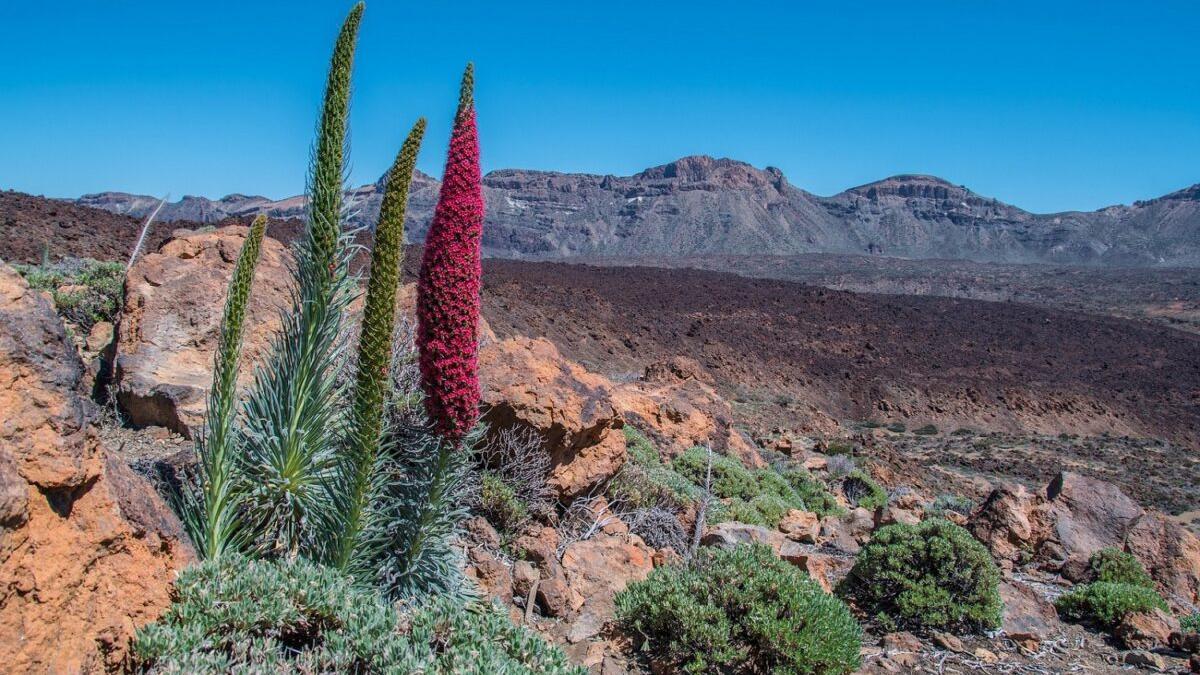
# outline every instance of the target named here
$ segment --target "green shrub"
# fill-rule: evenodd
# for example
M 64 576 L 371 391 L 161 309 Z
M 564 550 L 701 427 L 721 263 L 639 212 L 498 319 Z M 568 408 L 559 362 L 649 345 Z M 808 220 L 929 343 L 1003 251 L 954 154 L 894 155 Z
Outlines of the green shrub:
M 887 505 L 888 497 L 886 490 L 870 477 L 866 472 L 856 469 L 849 474 L 842 482 L 842 490 L 847 500 L 856 506 L 871 510 Z
M 843 603 L 828 594 L 795 567 L 777 558 L 766 546 L 756 545 L 724 550 L 704 549 L 692 567 L 658 567 L 643 581 L 632 583 L 616 597 L 617 619 L 641 649 L 685 672 L 846 673 L 858 668 L 862 630 Z
M 927 424 L 914 430 L 913 433 L 917 435 L 930 436 L 936 435 L 938 432 L 938 428 L 932 424 Z
M 802 468 L 793 468 L 785 471 L 781 474 L 804 505 L 804 509 L 815 513 L 821 517 L 840 514 L 845 511 L 839 504 L 836 498 L 821 481 L 816 479 L 806 470 Z
M 1185 633 L 1200 633 L 1200 610 L 1180 619 L 1181 631 Z
M 1108 547 L 1096 552 L 1089 560 L 1089 566 L 1094 576 L 1094 581 L 1134 585 L 1154 590 L 1156 586 L 1153 580 L 1137 558 L 1128 553 L 1112 547 Z
M 701 488 L 663 463 L 657 450 L 642 433 L 631 427 L 624 427 L 629 460 L 608 486 L 609 496 L 619 498 L 632 509 L 644 509 L 665 507 L 680 511 L 699 501 L 703 492 Z
M 715 496 L 728 502 L 714 507 L 709 517 L 710 522 L 717 523 L 727 520 L 774 527 L 788 510 L 796 509 L 814 512 L 821 516 L 842 512 L 835 497 L 805 469 L 795 466 L 779 471 L 771 467 L 754 470 L 747 469 L 738 460 L 722 455 L 712 454 L 712 490 Z M 673 463 L 677 475 L 695 485 L 703 485 L 708 459 L 708 451 L 702 448 L 693 448 L 675 459 Z
M 943 494 L 938 496 L 925 510 L 926 515 L 930 517 L 942 517 L 949 512 L 953 512 L 965 515 L 969 515 L 974 506 L 972 501 L 968 498 L 956 495 Z
M 375 593 L 355 586 L 347 575 L 300 558 L 291 562 L 254 560 L 232 555 L 183 570 L 174 588 L 176 600 L 159 621 L 138 632 L 134 647 L 137 663 L 145 671 L 183 673 L 284 672 L 565 673 L 578 674 L 583 671 L 570 665 L 562 652 L 512 622 L 494 605 L 460 605 L 444 597 L 426 599 L 406 617 Z
M 67 321 L 77 326 L 84 332 L 90 331 L 95 324 L 104 321 L 113 321 L 120 308 L 123 292 L 124 266 L 117 262 L 105 262 L 86 258 L 82 259 L 65 259 L 56 263 L 44 263 L 40 265 L 17 265 L 16 269 L 34 289 L 48 291 L 52 296 L 57 312 Z
M 714 452 L 711 454 L 712 490 L 715 495 L 726 498 L 739 498 L 748 501 L 758 494 L 758 484 L 752 472 L 735 459 Z M 693 447 L 675 458 L 671 464 L 674 470 L 697 486 L 704 486 L 709 459 L 709 451 L 701 447 Z
M 1100 581 L 1078 587 L 1059 597 L 1055 604 L 1060 614 L 1065 620 L 1077 622 L 1091 622 L 1105 628 L 1116 627 L 1128 613 L 1149 611 L 1156 608 L 1169 611 L 1165 601 L 1153 589 L 1131 584 Z
M 887 425 L 887 429 L 892 432 L 898 433 L 902 433 L 906 431 L 906 424 L 899 422 L 895 422 Z
M 150 672 L 221 673 L 244 669 L 259 672 L 378 672 L 397 669 L 402 672 L 416 663 L 416 656 L 400 632 L 397 612 L 375 594 L 355 587 L 348 576 L 301 559 L 291 562 L 269 562 L 228 555 L 220 559 L 227 564 L 211 561 L 183 570 L 174 587 L 175 600 L 160 620 L 138 632 L 134 648 L 137 659 Z
M 988 551 L 963 528 L 941 519 L 931 519 L 913 526 L 900 524 L 881 527 L 862 549 L 849 575 L 838 587 L 839 594 L 854 601 L 859 608 L 884 622 L 907 628 L 986 629 L 999 627 L 1002 605 L 998 590 L 1000 574 Z
M 828 442 L 824 453 L 831 456 L 836 455 L 854 455 L 856 450 L 856 445 L 850 441 L 838 440 Z
M 481 478 L 479 497 L 479 512 L 503 533 L 514 533 L 528 519 L 529 513 L 526 504 L 518 498 L 513 488 L 489 471 L 484 471 Z

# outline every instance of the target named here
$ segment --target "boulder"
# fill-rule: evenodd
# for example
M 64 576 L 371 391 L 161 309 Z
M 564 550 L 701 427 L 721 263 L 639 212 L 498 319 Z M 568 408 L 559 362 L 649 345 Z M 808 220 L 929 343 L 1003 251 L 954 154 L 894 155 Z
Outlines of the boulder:
M 624 419 L 649 435 L 666 454 L 674 456 L 696 445 L 707 445 L 720 452 L 738 458 L 746 465 L 753 468 L 764 467 L 765 463 L 753 442 L 734 427 L 732 406 L 717 393 L 702 367 L 695 360 L 685 357 L 677 357 L 672 360 L 647 366 L 641 380 L 618 385 L 614 388 L 613 397 L 617 407 Z
M 1053 536 L 1066 558 L 1062 561 L 1064 575 L 1074 581 L 1081 581 L 1091 555 L 1107 546 L 1121 546 L 1133 526 L 1145 515 L 1145 511 L 1135 502 L 1122 493 L 1115 485 L 1069 472 L 1062 472 L 1047 485 L 1046 496 Z
M 1171 615 L 1159 609 L 1153 609 L 1148 612 L 1136 612 L 1126 615 L 1113 631 L 1113 637 L 1127 649 L 1137 649 L 1150 650 L 1167 645 L 1172 634 L 1180 630 L 1179 621 Z
M 1010 579 L 1000 582 L 999 591 L 1004 606 L 1002 617 L 1001 630 L 1011 639 L 1018 642 L 1029 641 L 1042 642 L 1058 636 L 1065 628 L 1059 618 L 1054 604 L 1037 593 L 1030 585 L 1017 580 Z
M 569 499 L 579 495 L 616 473 L 626 458 L 623 421 L 611 396 L 613 385 L 607 378 L 589 372 L 580 365 L 562 357 L 557 348 L 546 339 L 512 338 L 484 345 L 479 358 L 485 419 L 494 431 L 519 425 L 535 429 L 544 440 L 553 465 L 549 481 L 561 498 Z
M 702 545 L 723 548 L 733 548 L 739 545 L 748 544 L 765 544 L 778 554 L 785 540 L 784 536 L 779 532 L 761 526 L 735 522 L 722 522 L 707 529 L 701 540 Z
M 788 539 L 801 543 L 815 543 L 820 531 L 820 519 L 815 513 L 792 509 L 781 519 L 778 528 Z
M 971 533 L 988 547 L 992 554 L 1002 565 L 1010 567 L 1020 559 L 1023 552 L 1028 552 L 1048 538 L 1048 528 L 1042 519 L 1041 507 L 1044 501 L 1020 485 L 1002 485 L 994 490 L 972 515 L 968 526 Z
M 126 278 L 124 307 L 116 332 L 115 382 L 117 399 L 132 424 L 164 426 L 190 438 L 191 428 L 202 422 L 227 287 L 248 227 L 232 226 L 206 231 L 179 230 L 157 250 L 138 259 Z M 245 385 L 253 375 L 250 365 L 268 350 L 270 339 L 280 324 L 279 309 L 288 303 L 289 255 L 283 244 L 267 236 L 264 241 L 248 309 L 240 382 Z
M 575 642 L 592 637 L 600 632 L 604 625 L 615 613 L 614 596 L 631 582 L 645 579 L 653 568 L 654 551 L 637 536 L 610 536 L 602 535 L 568 545 L 563 554 L 561 563 L 572 592 L 583 600 L 569 635 L 570 641 Z
M 48 300 L 30 289 L 11 268 L 0 264 L 0 411 L 0 515 L 6 528 L 0 538 L 0 635 L 0 659 L 11 672 L 101 672 L 122 667 L 135 629 L 157 618 L 170 602 L 169 587 L 177 571 L 193 559 L 177 519 L 144 480 L 102 449 L 92 422 L 97 413 L 92 403 L 79 395 L 83 366 Z
M 972 515 L 968 524 L 972 533 L 986 545 L 1000 564 L 1009 570 L 1031 561 L 1074 582 L 1086 580 L 1089 558 L 1102 548 L 1113 547 L 1127 551 L 1139 559 L 1156 583 L 1159 591 L 1175 611 L 1187 612 L 1200 601 L 1200 540 L 1183 526 L 1160 513 L 1143 509 L 1110 483 L 1064 471 L 1051 481 L 1043 495 L 1033 494 L 1020 487 L 1004 486 L 996 489 Z

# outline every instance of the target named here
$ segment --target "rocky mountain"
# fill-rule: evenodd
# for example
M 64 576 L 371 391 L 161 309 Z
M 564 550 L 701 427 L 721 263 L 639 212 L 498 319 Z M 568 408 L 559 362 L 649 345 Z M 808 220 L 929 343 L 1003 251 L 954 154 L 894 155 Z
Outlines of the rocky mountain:
M 781 255 L 809 253 L 867 254 L 919 259 L 938 258 L 1017 263 L 1033 262 L 1135 266 L 1200 266 L 1200 184 L 1156 199 L 1089 212 L 1034 214 L 932 176 L 900 175 L 847 190 L 831 197 L 818 196 L 791 185 L 777 168 L 759 169 L 739 161 L 694 155 L 626 177 L 506 169 L 489 173 L 484 179 L 488 216 L 484 245 L 493 256 L 548 258 L 608 256 L 645 257 L 770 253 Z M 262 197 L 232 195 L 216 201 L 192 196 L 166 206 L 163 218 L 207 222 L 261 212 L 280 218 L 303 216 L 303 197 L 274 201 Z M 410 204 L 410 237 L 420 242 L 431 217 L 438 182 L 419 173 Z M 156 202 L 153 198 L 112 192 L 82 196 L 76 203 L 134 216 L 146 214 Z M 354 223 L 373 223 L 381 198 L 380 183 L 353 189 L 348 197 Z

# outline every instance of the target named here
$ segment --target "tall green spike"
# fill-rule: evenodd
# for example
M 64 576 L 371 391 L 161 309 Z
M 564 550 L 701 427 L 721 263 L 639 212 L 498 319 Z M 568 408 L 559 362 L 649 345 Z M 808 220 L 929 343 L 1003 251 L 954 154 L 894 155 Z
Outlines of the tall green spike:
M 339 33 L 331 59 L 310 174 L 310 194 L 308 235 L 312 253 L 316 261 L 328 267 L 335 262 L 341 230 L 340 226 L 345 170 L 346 143 L 351 84 L 356 39 L 365 4 L 360 2 L 351 9 Z
M 237 489 L 234 478 L 234 466 L 237 458 L 234 427 L 237 375 L 249 295 L 259 259 L 267 222 L 265 215 L 259 215 L 254 220 L 242 245 L 228 291 L 222 319 L 204 432 L 198 442 L 201 478 L 199 503 L 185 519 L 198 552 L 205 559 L 216 558 L 237 545 L 239 528 Z
M 461 81 L 460 98 L 456 116 L 460 116 L 467 110 L 473 107 L 474 69 L 473 62 L 468 62 L 465 68 Z
M 349 458 L 352 465 L 345 525 L 335 561 L 340 568 L 349 565 L 354 558 L 365 523 L 365 513 L 370 495 L 370 484 L 382 437 L 382 423 L 385 399 L 390 383 L 390 368 L 393 355 L 392 340 L 395 323 L 395 297 L 402 269 L 404 226 L 409 190 L 426 124 L 425 118 L 420 118 L 414 125 L 388 173 L 379 220 L 376 226 L 370 273 L 358 347 L 357 369 L 351 418 Z

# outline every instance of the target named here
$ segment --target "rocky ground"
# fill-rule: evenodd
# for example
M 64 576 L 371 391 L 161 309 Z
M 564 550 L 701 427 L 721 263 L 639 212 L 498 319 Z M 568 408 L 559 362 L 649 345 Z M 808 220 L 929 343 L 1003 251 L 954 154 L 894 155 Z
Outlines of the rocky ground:
M 788 280 L 840 290 L 901 295 L 926 295 L 1018 303 L 1136 319 L 1195 333 L 1200 332 L 1200 273 L 1194 268 L 1081 267 L 984 263 L 956 260 L 916 260 L 860 255 L 810 254 L 802 255 L 714 255 L 691 257 L 610 257 L 594 259 L 594 265 L 636 265 L 702 269 L 734 273 L 750 277 Z
M 888 504 L 872 511 L 837 493 L 847 514 L 828 516 L 794 510 L 774 529 L 738 523 L 711 525 L 702 537 L 708 547 L 758 541 L 832 589 L 878 526 L 924 519 L 944 493 L 968 499 L 964 513 L 946 512 L 985 544 L 1004 572 L 1005 621 L 998 633 L 978 636 L 887 633 L 868 623 L 863 672 L 1170 672 L 1194 667 L 1176 626 L 1158 616 L 1138 616 L 1115 637 L 1060 621 L 1050 601 L 1082 579 L 1088 556 L 1104 546 L 1124 547 L 1141 560 L 1176 613 L 1192 612 L 1200 598 L 1200 540 L 1178 522 L 1195 504 L 1200 339 L 1178 331 L 1107 318 L 972 301 L 861 295 L 705 272 L 623 269 L 490 261 L 487 270 L 480 364 L 487 419 L 495 429 L 531 429 L 552 461 L 546 482 L 560 506 L 586 505 L 536 517 L 508 534 L 474 517 L 463 540 L 471 575 L 519 621 L 532 625 L 597 673 L 647 672 L 653 668 L 613 623 L 613 594 L 679 554 L 647 544 L 620 509 L 597 493 L 629 460 L 625 426 L 641 429 L 665 458 L 702 443 L 755 467 L 781 456 L 803 465 L 832 490 L 841 485 L 830 466 L 849 454 L 889 491 Z M 69 338 L 44 295 L 32 292 L 6 267 L 0 288 L 0 369 L 17 423 L 0 427 L 16 448 L 13 469 L 0 462 L 4 561 L 0 568 L 0 623 L 26 639 L 1 657 L 35 668 L 120 666 L 133 628 L 162 611 L 171 574 L 190 559 L 177 523 L 151 485 L 169 483 L 191 461 L 189 431 L 200 415 L 224 288 L 243 229 L 188 232 L 147 252 L 126 280 L 123 312 L 114 326 Z M 262 350 L 285 290 L 280 284 L 287 252 L 268 242 L 251 306 L 248 351 Z M 96 391 L 110 391 L 121 415 L 105 414 L 88 398 Z M 404 288 L 398 308 L 411 314 L 412 287 Z M 69 626 L 70 645 L 56 641 L 63 625 Z

